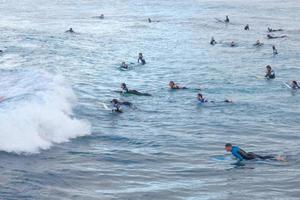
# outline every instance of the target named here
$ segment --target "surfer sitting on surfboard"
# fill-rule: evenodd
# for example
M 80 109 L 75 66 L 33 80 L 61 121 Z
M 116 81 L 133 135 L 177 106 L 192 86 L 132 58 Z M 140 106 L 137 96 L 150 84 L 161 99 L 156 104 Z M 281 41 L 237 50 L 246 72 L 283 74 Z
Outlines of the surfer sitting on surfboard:
M 225 145 L 225 149 L 227 152 L 231 152 L 234 157 L 237 158 L 238 161 L 249 160 L 257 159 L 266 160 L 271 160 L 284 161 L 284 158 L 283 158 L 279 156 L 271 156 L 273 155 L 262 156 L 251 152 L 247 152 L 237 146 L 232 146 L 232 144 L 228 143 L 226 144 Z
M 138 63 L 142 62 L 140 63 L 143 65 L 147 64 L 146 63 L 145 59 L 144 58 L 142 53 L 139 53 L 138 59 Z
M 265 77 L 268 79 L 275 79 L 275 73 L 272 69 L 270 65 L 267 65 L 266 68 L 266 73 Z
M 185 87 L 181 87 L 174 82 L 175 81 L 170 81 L 169 84 L 170 89 L 188 89 Z
M 137 90 L 130 90 L 128 89 L 126 84 L 124 83 L 122 83 L 121 86 L 122 91 L 121 92 L 125 94 L 131 94 L 141 96 L 151 96 L 151 94 L 138 92 Z
M 276 55 L 278 54 L 278 52 L 275 46 L 276 45 L 272 45 L 273 54 Z
M 227 23 L 231 22 L 230 21 L 228 16 L 226 16 L 226 18 L 224 22 Z
M 214 38 L 215 37 L 212 37 L 210 43 L 212 45 L 218 44 L 217 43 Z

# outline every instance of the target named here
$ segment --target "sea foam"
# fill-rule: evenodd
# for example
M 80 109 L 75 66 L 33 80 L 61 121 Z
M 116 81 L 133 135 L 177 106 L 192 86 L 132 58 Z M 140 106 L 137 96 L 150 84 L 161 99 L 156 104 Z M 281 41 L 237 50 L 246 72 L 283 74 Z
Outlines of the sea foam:
M 0 81 L 0 87 L 1 91 L 0 96 L 6 97 L 0 104 L 0 125 L 1 129 L 0 134 L 0 151 L 19 153 L 36 153 L 42 150 L 50 148 L 55 143 L 67 142 L 69 139 L 90 134 L 90 126 L 89 122 L 74 117 L 73 107 L 76 103 L 76 97 L 71 87 L 62 76 L 53 74 L 42 70 L 1 70 L 2 79 Z

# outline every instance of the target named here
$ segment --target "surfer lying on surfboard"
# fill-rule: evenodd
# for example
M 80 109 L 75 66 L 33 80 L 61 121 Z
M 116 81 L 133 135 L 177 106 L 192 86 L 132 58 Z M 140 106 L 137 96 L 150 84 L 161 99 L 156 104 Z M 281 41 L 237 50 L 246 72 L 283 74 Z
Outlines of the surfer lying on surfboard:
M 151 94 L 138 92 L 137 90 L 129 90 L 126 84 L 124 83 L 122 83 L 121 86 L 122 91 L 120 91 L 120 93 L 127 94 L 131 94 L 141 96 L 151 96 Z
M 121 113 L 124 111 L 121 109 L 121 105 L 127 106 L 131 107 L 132 105 L 132 103 L 124 101 L 121 101 L 117 99 L 113 99 L 111 102 L 112 106 L 113 107 L 112 112 L 117 112 Z
M 283 157 L 279 156 L 266 155 L 266 156 L 259 155 L 252 152 L 247 152 L 237 146 L 232 146 L 232 144 L 228 143 L 226 144 L 225 145 L 225 149 L 227 152 L 231 152 L 232 154 L 239 162 L 245 160 L 255 160 L 253 159 L 268 160 L 285 161 L 285 159 Z
M 198 93 L 197 98 L 198 102 L 201 103 L 208 103 L 206 102 L 216 103 L 214 101 L 210 101 L 203 97 L 204 96 L 200 93 Z M 228 99 L 226 99 L 222 102 L 229 103 L 233 103 L 233 101 Z
M 169 84 L 169 88 L 172 89 L 188 89 L 185 87 L 181 87 L 174 82 L 175 81 L 170 81 Z

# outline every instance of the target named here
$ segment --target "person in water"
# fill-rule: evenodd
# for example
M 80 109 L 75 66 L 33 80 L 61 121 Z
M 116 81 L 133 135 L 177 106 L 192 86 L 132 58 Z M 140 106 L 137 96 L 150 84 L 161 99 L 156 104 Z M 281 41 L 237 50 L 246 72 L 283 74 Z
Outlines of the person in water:
M 294 79 L 291 83 L 291 88 L 294 89 L 300 89 L 300 87 L 297 81 L 295 80 Z
M 148 22 L 151 23 L 153 21 L 149 18 L 148 17 Z
M 283 31 L 283 29 L 272 29 L 268 27 L 268 32 L 274 32 Z
M 249 24 L 247 24 L 244 28 L 244 30 L 250 30 Z
M 264 160 L 273 160 L 284 161 L 284 159 L 283 158 L 278 156 L 279 157 L 271 156 L 273 155 L 268 155 L 264 156 L 256 154 L 252 152 L 247 152 L 237 146 L 233 146 L 232 144 L 228 143 L 226 144 L 225 145 L 225 149 L 227 152 L 231 152 L 232 154 L 238 161 L 249 160 L 259 159 Z
M 267 65 L 266 68 L 266 73 L 265 77 L 268 79 L 275 79 L 275 73 L 272 69 L 270 65 Z
M 278 36 L 273 36 L 269 34 L 267 34 L 267 38 L 270 39 L 275 39 L 288 37 L 286 35 Z
M 188 89 L 185 87 L 181 87 L 177 85 L 174 81 L 170 81 L 169 84 L 170 89 Z
M 208 102 L 208 100 L 204 98 L 202 94 L 200 93 L 197 94 L 197 99 L 200 103 L 204 103 Z
M 104 19 L 104 14 L 102 14 L 98 17 L 101 19 Z
M 71 27 L 70 29 L 65 32 L 67 33 L 75 33 L 73 29 Z
M 123 112 L 120 105 L 121 105 L 119 101 L 117 99 L 113 99 L 111 102 L 111 103 L 113 107 L 112 112 L 117 112 L 122 113 Z
M 264 44 L 259 41 L 261 40 L 257 40 L 255 44 L 253 45 L 259 47 L 263 45 Z
M 205 98 L 203 96 L 201 93 L 198 93 L 197 96 L 197 100 L 201 103 L 205 103 L 209 102 L 214 103 L 214 101 L 209 101 Z M 233 101 L 228 99 L 226 99 L 222 102 L 229 103 L 233 103 Z
M 272 46 L 273 54 L 276 55 L 278 54 L 278 52 L 275 46 L 273 44 Z
M 212 37 L 210 43 L 212 45 L 218 44 L 217 43 L 214 38 L 215 37 Z
M 126 69 L 130 68 L 127 66 L 129 65 L 124 62 L 123 63 L 122 61 L 121 68 Z
M 110 102 L 113 104 L 117 104 L 131 107 L 132 105 L 132 103 L 130 102 L 125 101 L 121 101 L 117 99 L 114 99 Z
M 142 53 L 139 53 L 138 62 L 138 63 L 142 63 L 140 64 L 145 65 L 146 63 L 145 59 L 144 58 Z
M 225 23 L 229 23 L 230 21 L 228 16 L 226 16 Z
M 124 83 L 121 84 L 122 93 L 127 94 L 131 94 L 141 96 L 151 96 L 151 94 L 138 92 L 137 90 L 129 90 L 126 84 Z
M 236 47 L 237 45 L 233 40 L 230 44 L 230 47 Z

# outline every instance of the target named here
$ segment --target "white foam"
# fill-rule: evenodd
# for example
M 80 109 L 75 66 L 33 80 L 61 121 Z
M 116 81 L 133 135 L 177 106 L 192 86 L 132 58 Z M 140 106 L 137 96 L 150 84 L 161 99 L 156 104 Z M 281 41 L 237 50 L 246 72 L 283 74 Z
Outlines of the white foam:
M 8 99 L 0 104 L 0 125 L 1 129 L 0 134 L 0 150 L 8 152 L 23 153 L 36 153 L 43 149 L 48 149 L 55 143 L 65 142 L 72 138 L 85 135 L 90 134 L 90 124 L 86 121 L 74 118 L 72 108 L 76 101 L 74 93 L 72 89 L 66 82 L 62 76 L 54 75 L 44 71 L 30 70 L 23 71 L 17 71 L 5 72 L 4 77 L 0 82 L 1 96 L 6 96 Z

